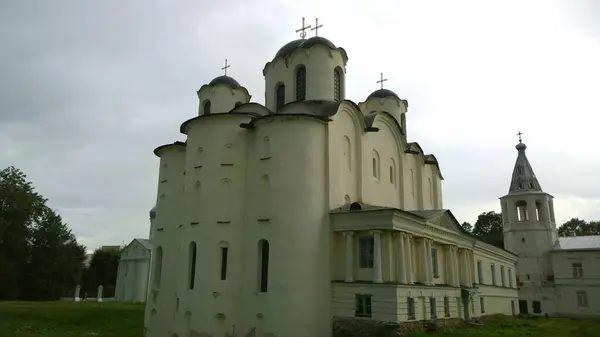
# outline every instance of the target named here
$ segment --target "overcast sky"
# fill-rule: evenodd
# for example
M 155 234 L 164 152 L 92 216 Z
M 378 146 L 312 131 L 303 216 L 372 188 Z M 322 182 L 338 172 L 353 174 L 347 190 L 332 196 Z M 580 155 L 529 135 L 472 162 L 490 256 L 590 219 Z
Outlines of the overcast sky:
M 498 198 L 507 193 L 516 153 L 517 131 L 522 131 L 530 161 L 544 190 L 554 195 L 558 223 L 574 217 L 600 221 L 600 138 L 598 134 L 600 118 L 600 2 L 592 0 L 496 1 L 426 1 L 372 0 L 366 1 L 184 0 L 58 0 L 46 1 L 3 0 L 0 4 L 0 169 L 12 165 L 22 169 L 88 248 L 122 243 L 148 235 L 148 211 L 156 200 L 158 160 L 151 152 L 157 145 L 183 139 L 178 125 L 197 114 L 197 88 L 219 75 L 225 58 L 231 63 L 229 74 L 247 87 L 256 102 L 264 103 L 263 67 L 281 46 L 295 38 L 303 15 L 312 23 L 316 16 L 324 26 L 319 33 L 348 51 L 347 98 L 359 102 L 376 89 L 380 71 L 388 80 L 386 86 L 410 102 L 407 120 L 409 141 L 418 141 L 425 151 L 437 155 L 444 177 L 444 206 L 451 209 L 460 221 L 474 222 L 480 212 L 500 209 Z

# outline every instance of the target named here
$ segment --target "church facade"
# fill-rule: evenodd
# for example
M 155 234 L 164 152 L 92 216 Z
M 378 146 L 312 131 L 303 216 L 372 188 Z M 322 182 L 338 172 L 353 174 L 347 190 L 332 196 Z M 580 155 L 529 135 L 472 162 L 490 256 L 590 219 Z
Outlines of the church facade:
M 145 321 L 145 336 L 275 336 L 298 337 L 331 336 L 333 318 L 351 318 L 398 322 L 454 318 L 468 319 L 487 314 L 514 314 L 517 309 L 516 255 L 478 240 L 464 232 L 452 213 L 443 207 L 441 170 L 435 156 L 427 153 L 415 142 L 408 141 L 406 119 L 408 102 L 388 89 L 379 89 L 358 104 L 345 98 L 347 52 L 326 39 L 318 36 L 286 43 L 263 69 L 265 80 L 265 105 L 252 102 L 250 93 L 233 78 L 221 75 L 199 89 L 199 115 L 182 123 L 180 130 L 187 140 L 160 146 L 153 151 L 160 159 L 157 199 L 152 225 L 153 261 Z
M 553 196 L 543 191 L 539 182 L 525 153 L 527 147 L 520 139 L 516 147 L 518 153 L 512 176 L 508 194 L 500 198 L 502 207 L 504 242 L 506 249 L 518 255 L 517 270 L 517 281 L 519 289 L 519 312 L 523 314 L 581 317 L 600 316 L 600 236 L 558 237 L 555 217 Z
M 151 242 L 147 239 L 136 238 L 122 250 L 119 262 L 115 290 L 115 300 L 127 302 L 146 302 L 148 287 L 148 282 L 150 274 L 150 268 L 152 248 Z

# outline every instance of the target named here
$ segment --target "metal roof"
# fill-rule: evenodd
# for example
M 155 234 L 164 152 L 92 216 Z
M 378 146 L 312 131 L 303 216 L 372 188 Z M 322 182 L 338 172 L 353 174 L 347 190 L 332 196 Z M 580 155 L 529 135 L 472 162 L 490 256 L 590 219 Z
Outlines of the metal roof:
M 579 236 L 559 237 L 559 243 L 555 250 L 569 250 L 592 249 L 596 249 L 600 250 L 600 235 L 596 235 L 592 236 Z

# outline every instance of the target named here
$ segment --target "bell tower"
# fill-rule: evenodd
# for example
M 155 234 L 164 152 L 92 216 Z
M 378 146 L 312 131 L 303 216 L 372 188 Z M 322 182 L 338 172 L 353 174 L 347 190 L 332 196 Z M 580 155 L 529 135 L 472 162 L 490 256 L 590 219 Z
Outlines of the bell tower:
M 527 146 L 523 143 L 519 132 L 519 142 L 516 146 L 517 156 L 513 171 L 508 194 L 500 198 L 503 222 L 504 245 L 506 250 L 518 255 L 516 273 L 519 290 L 519 297 L 521 301 L 550 301 L 543 288 L 552 285 L 554 280 L 552 263 L 550 253 L 556 244 L 558 240 L 553 203 L 553 196 L 543 191 L 539 182 L 525 153 Z M 552 312 L 551 305 L 542 304 L 543 313 Z

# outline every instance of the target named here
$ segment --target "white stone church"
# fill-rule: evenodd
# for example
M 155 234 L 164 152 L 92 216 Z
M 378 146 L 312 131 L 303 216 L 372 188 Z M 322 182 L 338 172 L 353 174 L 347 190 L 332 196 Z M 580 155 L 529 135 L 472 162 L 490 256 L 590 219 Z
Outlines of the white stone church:
M 219 76 L 198 89 L 199 115 L 184 122 L 179 129 L 188 139 L 157 147 L 154 152 L 160 159 L 158 191 L 155 217 L 152 223 L 153 260 L 145 323 L 145 336 L 240 336 L 331 337 L 333 318 L 351 318 L 398 322 L 456 318 L 466 319 L 489 314 L 515 314 L 518 309 L 516 255 L 478 240 L 464 232 L 452 213 L 443 207 L 441 169 L 434 155 L 426 152 L 407 136 L 407 102 L 389 89 L 377 89 L 359 104 L 345 98 L 347 52 L 321 36 L 287 42 L 264 67 L 266 104 L 251 102 L 250 92 L 230 76 Z

